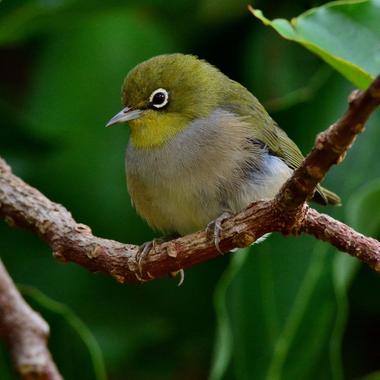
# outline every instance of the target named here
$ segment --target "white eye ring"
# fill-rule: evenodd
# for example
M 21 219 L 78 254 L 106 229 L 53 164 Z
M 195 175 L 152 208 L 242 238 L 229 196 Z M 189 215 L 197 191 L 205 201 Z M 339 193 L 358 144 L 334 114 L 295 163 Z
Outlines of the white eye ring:
M 169 100 L 169 95 L 168 91 L 163 88 L 158 88 L 151 94 L 149 99 L 150 103 L 153 107 L 158 109 L 166 106 Z M 161 102 L 162 103 L 154 103 L 155 99 L 154 99 L 157 94 L 163 94 L 164 96 Z

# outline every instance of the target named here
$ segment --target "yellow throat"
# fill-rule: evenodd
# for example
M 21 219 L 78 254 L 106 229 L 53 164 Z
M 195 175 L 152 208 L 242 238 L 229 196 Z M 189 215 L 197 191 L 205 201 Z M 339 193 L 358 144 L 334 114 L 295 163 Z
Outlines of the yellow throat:
M 157 113 L 147 109 L 142 116 L 137 119 L 129 121 L 128 124 L 131 130 L 131 141 L 133 145 L 138 148 L 148 148 L 157 147 L 163 144 L 187 126 L 188 122 L 184 117 L 179 114 L 163 114 L 157 115 Z

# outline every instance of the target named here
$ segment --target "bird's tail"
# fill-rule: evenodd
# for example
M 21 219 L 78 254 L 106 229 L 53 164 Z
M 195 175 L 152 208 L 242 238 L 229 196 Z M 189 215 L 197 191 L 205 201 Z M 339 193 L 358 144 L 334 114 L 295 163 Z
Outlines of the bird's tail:
M 313 200 L 321 204 L 326 205 L 333 205 L 340 206 L 341 204 L 341 199 L 338 195 L 331 191 L 323 187 L 318 185 Z

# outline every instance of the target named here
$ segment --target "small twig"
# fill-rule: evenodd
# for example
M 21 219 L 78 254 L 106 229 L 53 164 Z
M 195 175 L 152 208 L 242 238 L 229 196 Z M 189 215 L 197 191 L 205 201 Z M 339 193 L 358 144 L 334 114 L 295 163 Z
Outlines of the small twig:
M 341 251 L 348 252 L 353 256 L 364 262 L 376 271 L 380 273 L 380 243 L 375 239 L 364 236 L 345 224 L 336 220 L 328 215 L 318 213 L 316 210 L 309 208 L 302 225 L 302 232 L 312 235 L 320 240 L 328 242 Z
M 380 103 L 380 77 L 378 77 L 367 90 L 362 92 L 356 91 L 350 96 L 349 108 L 342 118 L 324 132 L 319 135 L 314 148 L 301 165 L 283 187 L 274 200 L 257 202 L 224 222 L 220 246 L 224 252 L 236 247 L 247 246 L 268 232 L 277 232 L 296 235 L 306 233 L 325 241 L 356 257 L 376 270 L 380 272 L 380 244 L 377 240 L 363 236 L 344 224 L 310 209 L 305 202 L 314 192 L 317 185 L 323 178 L 332 165 L 341 162 L 357 135 L 364 130 L 364 124 L 370 115 Z M 204 230 L 172 241 L 154 245 L 155 249 L 146 256 L 142 263 L 143 274 L 140 273 L 136 260 L 137 246 L 100 238 L 92 235 L 90 227 L 76 222 L 64 207 L 52 202 L 37 190 L 25 183 L 11 172 L 5 161 L 0 159 L 0 214 L 9 224 L 30 229 L 43 238 L 52 248 L 54 256 L 62 261 L 74 262 L 92 271 L 100 271 L 110 274 L 120 282 L 131 282 L 155 279 L 208 260 L 219 255 L 213 243 Z
M 5 340 L 10 350 L 14 365 L 21 378 L 25 380 L 61 380 L 62 378 L 55 364 L 47 347 L 47 343 L 49 332 L 49 326 L 40 315 L 30 308 L 19 293 L 7 272 L 1 260 L 0 261 L 0 334 Z

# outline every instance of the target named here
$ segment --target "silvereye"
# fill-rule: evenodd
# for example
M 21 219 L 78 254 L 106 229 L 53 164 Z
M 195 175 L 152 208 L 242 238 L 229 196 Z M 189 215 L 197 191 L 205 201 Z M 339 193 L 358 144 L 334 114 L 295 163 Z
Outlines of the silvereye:
M 302 162 L 303 156 L 296 145 L 268 114 L 258 100 L 242 85 L 230 79 L 212 65 L 191 55 L 171 54 L 157 56 L 138 65 L 130 71 L 125 80 L 122 91 L 123 110 L 110 120 L 107 126 L 128 122 L 131 134 L 126 153 L 126 168 L 128 189 L 135 208 L 150 226 L 163 232 L 174 232 L 184 235 L 204 228 L 215 219 L 214 228 L 220 228 L 220 222 L 226 213 L 236 213 L 255 201 L 273 198 L 292 173 Z M 322 204 L 340 204 L 339 196 L 319 186 L 313 199 Z M 218 249 L 218 231 L 213 235 Z

